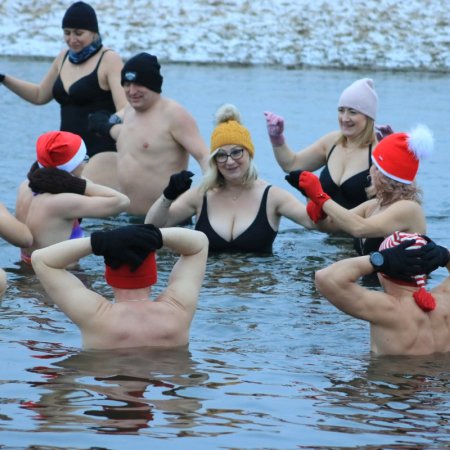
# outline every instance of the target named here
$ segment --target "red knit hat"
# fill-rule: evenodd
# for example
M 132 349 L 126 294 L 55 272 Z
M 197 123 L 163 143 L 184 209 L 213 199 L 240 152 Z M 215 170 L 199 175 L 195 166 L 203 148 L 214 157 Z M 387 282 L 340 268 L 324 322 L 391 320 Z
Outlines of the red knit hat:
M 430 293 L 426 291 L 425 287 L 427 279 L 427 274 L 421 274 L 410 278 L 413 284 L 419 287 L 419 291 L 414 292 L 413 296 L 418 306 L 425 311 L 430 311 L 436 308 L 436 304 L 435 299 Z M 429 242 L 426 239 L 417 233 L 398 232 L 398 230 L 386 238 L 381 244 L 379 248 L 381 250 L 394 247 L 405 241 L 414 240 L 416 243 L 406 248 L 409 250 L 417 249 Z M 393 279 L 382 274 L 385 277 L 396 283 L 401 284 L 400 280 Z
M 57 168 L 70 172 L 80 165 L 84 159 L 87 152 L 86 147 L 81 137 L 73 133 L 62 131 L 52 131 L 41 135 L 36 142 L 36 146 L 37 160 L 40 167 Z
M 157 270 L 155 252 L 151 252 L 142 263 L 135 271 L 132 271 L 128 264 L 122 264 L 118 269 L 114 269 L 107 265 L 105 265 L 105 278 L 107 283 L 112 287 L 124 289 L 138 289 L 151 286 L 157 282 Z
M 416 175 L 419 167 L 419 161 L 425 158 L 431 154 L 433 147 L 433 136 L 429 128 L 423 125 L 419 125 L 409 133 L 394 133 L 386 137 L 379 142 L 372 154 L 372 160 L 376 166 L 384 175 L 401 183 L 410 184 L 414 181 Z

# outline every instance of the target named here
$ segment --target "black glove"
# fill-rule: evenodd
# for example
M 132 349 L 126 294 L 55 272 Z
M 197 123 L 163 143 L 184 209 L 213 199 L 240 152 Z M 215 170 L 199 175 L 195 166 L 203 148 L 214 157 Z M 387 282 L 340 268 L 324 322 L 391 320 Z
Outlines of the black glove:
M 285 180 L 292 186 L 298 190 L 306 197 L 308 197 L 307 196 L 304 190 L 299 188 L 299 180 L 300 176 L 303 171 L 304 170 L 295 170 L 297 171 L 293 171 L 289 172 L 289 174 L 285 176 Z
M 407 240 L 394 247 L 382 250 L 379 252 L 383 255 L 384 261 L 381 265 L 373 266 L 377 272 L 381 272 L 393 278 L 407 281 L 411 281 L 411 277 L 427 273 L 426 272 L 426 265 L 423 256 L 426 252 L 425 245 L 417 249 L 406 249 L 410 246 L 415 245 L 416 240 L 413 239 Z
M 149 253 L 161 248 L 163 244 L 161 231 L 153 225 L 149 224 L 139 224 L 120 227 L 113 230 L 93 232 L 91 236 L 91 244 L 94 255 L 104 256 L 105 263 L 115 270 L 125 263 L 129 264 L 132 271 L 135 271 L 142 263 Z
M 429 274 L 435 270 L 439 267 L 445 267 L 448 263 L 450 259 L 450 253 L 447 248 L 438 245 L 425 235 L 420 235 L 429 242 L 426 245 L 422 246 L 421 249 L 423 253 L 421 257 L 424 265 L 424 269 L 423 273 Z
M 36 170 L 40 169 L 40 167 L 37 161 L 35 161 L 31 166 L 27 175 L 27 178 L 29 178 L 30 174 L 34 173 Z
M 101 110 L 88 115 L 88 131 L 93 132 L 99 134 L 103 136 L 110 136 L 110 129 L 115 125 L 121 122 L 120 118 L 116 115 L 109 112 L 110 111 Z
M 49 193 L 53 194 L 66 193 L 73 193 L 81 195 L 84 195 L 86 188 L 86 180 L 75 176 L 63 170 L 56 168 L 38 168 L 33 170 L 34 164 L 28 173 L 29 185 L 30 189 L 35 193 Z
M 189 171 L 184 170 L 180 172 L 172 175 L 171 175 L 169 183 L 165 189 L 164 188 L 163 194 L 167 199 L 171 200 L 175 200 L 181 194 L 189 189 L 192 183 L 192 179 L 191 178 L 195 175 Z
M 0 83 L 2 83 L 3 82 L 5 78 L 5 74 L 0 73 Z

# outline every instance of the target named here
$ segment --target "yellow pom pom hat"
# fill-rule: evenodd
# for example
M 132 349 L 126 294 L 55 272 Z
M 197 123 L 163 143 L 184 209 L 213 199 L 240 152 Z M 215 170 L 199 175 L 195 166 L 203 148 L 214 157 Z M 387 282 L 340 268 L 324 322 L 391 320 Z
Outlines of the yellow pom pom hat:
M 211 137 L 211 142 L 210 147 L 212 156 L 221 147 L 225 145 L 240 145 L 247 150 L 252 159 L 254 156 L 254 147 L 250 133 L 247 128 L 240 123 L 240 116 L 239 112 L 235 106 L 230 104 L 225 104 L 216 111 L 216 121 L 217 125 L 213 131 Z

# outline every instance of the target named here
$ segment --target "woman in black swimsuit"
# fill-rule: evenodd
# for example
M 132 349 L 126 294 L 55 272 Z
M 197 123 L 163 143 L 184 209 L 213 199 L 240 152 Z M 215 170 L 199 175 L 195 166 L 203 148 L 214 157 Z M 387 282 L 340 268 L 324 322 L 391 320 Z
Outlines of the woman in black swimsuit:
M 189 189 L 192 173 L 184 171 L 173 175 L 163 194 L 153 205 L 146 216 L 145 223 L 152 223 L 160 228 L 179 224 L 196 215 L 195 229 L 205 232 L 209 240 L 209 252 L 236 251 L 258 253 L 270 253 L 276 236 L 281 217 L 286 217 L 299 224 L 309 228 L 315 226 L 307 214 L 305 206 L 294 195 L 283 189 L 269 185 L 266 181 L 259 179 L 253 160 L 255 150 L 248 130 L 241 124 L 238 110 L 232 105 L 223 105 L 216 113 L 217 125 L 211 136 L 211 154 L 209 168 L 200 187 Z
M 269 135 L 277 161 L 285 172 L 291 172 L 297 170 L 315 171 L 323 167 L 320 178 L 324 191 L 334 200 L 345 208 L 352 208 L 367 200 L 366 189 L 369 185 L 369 171 L 371 164 L 371 151 L 377 143 L 377 136 L 375 132 L 375 123 L 378 99 L 371 79 L 364 78 L 354 82 L 342 92 L 338 104 L 338 119 L 340 130 L 331 132 L 324 136 L 308 147 L 295 154 L 285 142 L 283 135 L 284 121 L 282 117 L 270 112 L 265 113 Z
M 39 84 L 31 83 L 13 77 L 9 75 L 4 75 L 3 84 L 18 96 L 31 103 L 42 106 L 54 99 L 61 105 L 61 120 L 60 129 L 80 135 L 85 143 L 91 160 L 87 165 L 83 175 L 97 183 L 115 187 L 117 183 L 115 178 L 116 168 L 115 142 L 110 138 L 101 137 L 88 130 L 88 115 L 94 111 L 104 110 L 112 114 L 126 105 L 126 98 L 120 82 L 120 73 L 124 63 L 117 53 L 103 46 L 100 35 L 95 10 L 89 5 L 81 1 L 73 4 L 66 11 L 62 21 L 64 38 L 69 50 L 62 50 L 53 62 L 48 72 Z

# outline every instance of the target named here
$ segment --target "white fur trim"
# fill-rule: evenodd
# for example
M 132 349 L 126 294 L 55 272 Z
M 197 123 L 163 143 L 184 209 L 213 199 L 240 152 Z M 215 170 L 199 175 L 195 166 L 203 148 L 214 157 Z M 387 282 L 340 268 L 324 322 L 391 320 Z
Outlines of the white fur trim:
M 433 134 L 429 128 L 424 125 L 420 124 L 408 133 L 408 146 L 410 150 L 415 156 L 419 160 L 425 159 L 430 156 L 433 150 L 434 144 Z
M 60 169 L 68 172 L 72 172 L 74 170 L 81 164 L 85 157 L 87 153 L 87 150 L 85 144 L 83 140 L 81 140 L 81 144 L 77 152 L 73 157 L 73 158 L 64 164 L 56 167 Z

